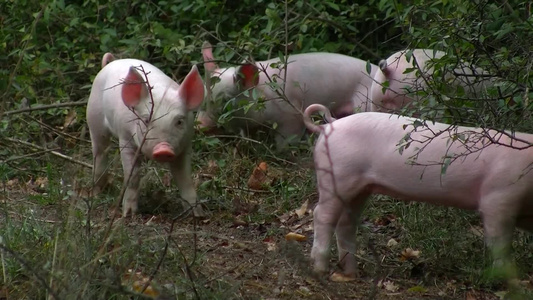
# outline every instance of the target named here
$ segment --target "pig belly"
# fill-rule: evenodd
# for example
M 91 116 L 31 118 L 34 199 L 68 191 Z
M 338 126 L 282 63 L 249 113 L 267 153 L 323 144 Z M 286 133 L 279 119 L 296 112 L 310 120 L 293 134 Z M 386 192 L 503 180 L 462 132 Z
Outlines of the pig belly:
M 379 154 L 365 150 L 367 157 L 375 157 L 362 177 L 366 179 L 371 192 L 392 196 L 407 201 L 425 202 L 437 205 L 451 206 L 464 209 L 474 210 L 478 209 L 479 196 L 481 188 L 483 171 L 481 159 L 477 160 L 477 164 L 472 164 L 473 156 L 463 160 L 457 160 L 451 163 L 443 175 L 441 165 L 429 165 L 432 160 L 425 160 L 425 154 L 438 153 L 437 149 L 429 148 L 422 150 L 417 161 L 420 165 L 408 164 L 407 159 L 412 153 L 408 150 L 402 155 L 393 150 L 395 146 L 388 149 L 382 148 L 383 154 L 380 160 Z M 359 166 L 364 162 L 358 162 Z M 368 150 L 374 148 L 369 146 Z
M 429 188 L 421 183 L 417 184 L 421 187 L 417 188 L 406 189 L 402 186 L 398 187 L 376 183 L 374 184 L 370 184 L 367 189 L 370 194 L 376 194 L 385 195 L 400 199 L 407 202 L 412 201 L 429 203 L 429 204 L 452 207 L 470 210 L 478 210 L 478 201 L 476 193 L 471 190 L 446 190 L 442 188 Z

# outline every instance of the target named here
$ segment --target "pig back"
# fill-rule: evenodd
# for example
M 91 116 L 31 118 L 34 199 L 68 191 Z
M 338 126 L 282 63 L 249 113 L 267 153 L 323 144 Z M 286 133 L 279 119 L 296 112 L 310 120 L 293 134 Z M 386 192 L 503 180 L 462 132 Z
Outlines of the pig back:
M 277 59 L 259 63 L 260 67 L 266 65 L 268 77 L 261 71 L 260 76 L 261 89 L 268 99 L 278 99 L 270 104 L 272 113 L 281 112 L 285 114 L 299 114 L 311 104 L 321 104 L 327 107 L 335 114 L 347 107 L 366 107 L 366 102 L 371 85 L 373 76 L 378 68 L 370 63 L 371 73 L 366 72 L 367 63 L 363 60 L 339 54 L 327 53 L 308 53 L 288 56 L 287 65 L 287 71 L 282 65 L 272 69 L 271 64 L 280 61 Z M 270 78 L 279 77 L 278 84 L 282 86 L 285 81 L 285 94 L 290 103 L 280 99 L 279 95 L 269 87 Z M 282 89 L 277 92 L 283 93 Z

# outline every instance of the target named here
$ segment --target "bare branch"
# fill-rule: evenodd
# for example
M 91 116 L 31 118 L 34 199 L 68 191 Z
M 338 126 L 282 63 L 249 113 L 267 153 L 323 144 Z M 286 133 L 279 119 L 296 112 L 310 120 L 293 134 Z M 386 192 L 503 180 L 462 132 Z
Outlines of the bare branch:
M 45 110 L 54 108 L 69 107 L 81 106 L 85 106 L 87 105 L 87 101 L 85 99 L 84 101 L 68 102 L 51 104 L 49 105 L 40 105 L 16 110 L 8 111 L 4 112 L 4 115 L 7 116 L 23 113 L 41 110 Z
M 49 153 L 66 160 L 83 166 L 88 168 L 92 168 L 92 165 L 75 159 L 71 157 L 61 153 L 54 150 L 47 149 L 41 146 L 40 146 L 20 140 L 7 137 L 4 138 L 4 139 L 13 143 L 17 143 L 32 148 Z M 6 160 L 7 161 L 2 161 L 4 162 L 8 161 Z

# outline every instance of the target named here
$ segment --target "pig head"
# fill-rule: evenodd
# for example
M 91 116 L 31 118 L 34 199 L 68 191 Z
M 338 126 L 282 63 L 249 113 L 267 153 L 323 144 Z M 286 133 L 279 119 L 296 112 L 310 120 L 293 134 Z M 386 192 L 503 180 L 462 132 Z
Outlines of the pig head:
M 338 117 L 349 115 L 355 112 L 370 110 L 369 96 L 372 78 L 378 67 L 362 60 L 339 54 L 325 53 L 312 53 L 289 55 L 285 64 L 279 58 L 252 63 L 244 63 L 237 67 L 219 68 L 213 61 L 212 46 L 205 42 L 203 50 L 204 65 L 208 76 L 212 82 L 212 98 L 207 101 L 205 110 L 201 111 L 198 118 L 201 127 L 214 127 L 222 111 L 233 103 L 234 112 L 227 128 L 234 131 L 242 130 L 248 133 L 257 129 L 276 124 L 276 144 L 281 148 L 290 136 L 302 136 L 305 130 L 302 118 L 303 110 L 311 104 L 317 103 L 327 106 Z
M 509 253 L 515 226 L 531 231 L 533 227 L 533 174 L 531 167 L 533 160 L 533 149 L 529 147 L 533 140 L 533 135 L 522 133 L 504 133 L 476 128 L 455 126 L 409 118 L 387 113 L 370 112 L 357 114 L 334 121 L 327 114 L 327 108 L 319 105 L 312 105 L 304 112 L 304 119 L 309 130 L 320 133 L 314 151 L 314 157 L 319 195 L 319 201 L 314 211 L 314 240 L 311 254 L 316 272 L 326 272 L 328 268 L 331 238 L 336 231 L 339 259 L 344 276 L 354 277 L 356 273 L 355 248 L 356 225 L 366 200 L 373 194 L 383 194 L 409 201 L 416 201 L 479 211 L 483 220 L 486 245 L 491 249 L 495 267 L 513 266 Z M 334 122 L 324 125 L 316 125 L 308 118 L 316 110 L 326 112 L 326 118 Z
M 379 68 L 374 77 L 371 90 L 372 111 L 389 112 L 397 112 L 414 101 L 419 101 L 422 97 L 420 91 L 428 91 L 428 87 L 435 86 L 435 70 L 434 66 L 446 53 L 430 49 L 406 49 L 395 53 L 385 60 L 380 61 Z M 491 80 L 487 77 L 488 73 L 481 69 L 466 65 L 463 61 L 455 65 L 454 71 L 439 68 L 439 80 L 452 90 L 445 93 L 450 97 L 480 97 L 486 86 L 491 85 Z M 441 87 L 438 92 L 443 92 Z
M 140 174 L 139 170 L 141 159 L 136 159 L 136 152 L 146 157 L 168 165 L 182 196 L 192 207 L 195 216 L 203 216 L 203 210 L 197 202 L 196 192 L 192 183 L 190 155 L 194 120 L 192 110 L 199 107 L 204 97 L 204 89 L 203 82 L 197 69 L 194 65 L 180 86 L 156 67 L 144 61 L 133 59 L 122 59 L 116 60 L 106 53 L 101 64 L 106 66 L 95 77 L 88 102 L 87 111 L 87 120 L 91 137 L 94 167 L 93 174 L 96 194 L 100 191 L 106 181 L 106 151 L 110 143 L 111 136 L 118 138 L 120 154 L 124 173 L 124 183 L 126 187 L 123 200 L 123 215 L 136 212 L 138 205 Z

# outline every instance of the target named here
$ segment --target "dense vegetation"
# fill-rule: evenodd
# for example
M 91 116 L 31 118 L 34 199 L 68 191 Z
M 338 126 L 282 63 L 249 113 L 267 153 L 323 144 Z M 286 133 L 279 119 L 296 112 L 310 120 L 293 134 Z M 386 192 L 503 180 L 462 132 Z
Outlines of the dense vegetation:
M 449 99 L 445 82 L 436 82 L 414 109 L 424 118 L 491 128 L 533 132 L 530 110 L 533 27 L 531 4 L 525 1 L 454 0 L 364 1 L 334 0 L 238 1 L 211 0 L 151 1 L 110 1 L 88 0 L 64 1 L 8 0 L 0 3 L 0 185 L 1 191 L 0 241 L 2 256 L 3 282 L 0 297 L 11 292 L 13 300 L 26 294 L 32 299 L 44 297 L 102 299 L 127 297 L 134 293 L 121 286 L 121 277 L 127 269 L 159 270 L 152 275 L 164 282 L 172 278 L 175 294 L 184 297 L 229 299 L 246 297 L 217 273 L 204 273 L 196 263 L 195 248 L 166 252 L 168 247 L 178 249 L 170 240 L 174 224 L 147 232 L 127 224 L 98 219 L 107 215 L 117 193 L 91 201 L 80 200 L 78 196 L 90 180 L 90 169 L 82 165 L 92 162 L 85 119 L 85 104 L 94 78 L 101 68 L 100 61 L 106 51 L 122 58 L 132 57 L 148 61 L 180 81 L 194 63 L 202 68 L 201 44 L 206 40 L 215 46 L 215 56 L 225 64 L 236 64 L 246 57 L 266 59 L 287 54 L 321 51 L 341 53 L 377 63 L 398 50 L 406 48 L 428 48 L 444 51 L 446 55 L 435 68 L 442 71 L 451 69 L 460 59 L 488 71 L 498 82 L 485 96 L 474 99 L 463 96 Z M 280 233 L 275 218 L 316 196 L 310 160 L 310 140 L 291 152 L 302 164 L 296 165 L 273 153 L 270 145 L 237 138 L 211 137 L 198 133 L 194 143 L 194 169 L 201 173 L 214 166 L 219 168 L 215 176 L 199 183 L 199 194 L 204 199 L 211 199 L 206 206 L 222 215 L 219 220 L 230 222 L 236 200 L 255 203 L 259 196 L 262 208 L 246 216 L 248 224 L 255 224 L 259 241 Z M 420 247 L 431 256 L 434 272 L 417 281 L 428 285 L 432 278 L 454 278 L 465 283 L 458 289 L 491 288 L 481 277 L 485 254 L 479 237 L 468 235 L 470 226 L 479 226 L 479 219 L 473 215 L 421 205 L 410 205 L 411 209 L 386 198 L 383 206 L 370 207 L 369 220 L 391 214 L 398 216 L 413 233 L 396 230 L 404 246 Z M 243 186 L 251 170 L 263 159 L 281 174 L 266 194 L 253 195 L 229 188 Z M 531 276 L 532 258 L 527 249 L 527 236 L 519 235 L 517 257 L 524 274 Z M 387 273 L 377 265 L 365 275 L 375 279 Z M 406 275 L 427 263 L 423 262 L 412 268 L 404 266 L 395 272 Z M 364 239 L 371 240 L 374 233 L 365 228 Z M 193 236 L 180 245 L 189 247 L 197 237 Z M 190 267 L 196 268 L 198 275 L 190 277 Z M 421 226 L 420 222 L 433 222 L 434 226 Z M 160 267 L 162 261 L 176 269 Z M 389 254 L 389 265 L 398 262 Z M 368 253 L 375 250 L 369 241 Z M 54 220 L 44 224 L 40 219 Z

